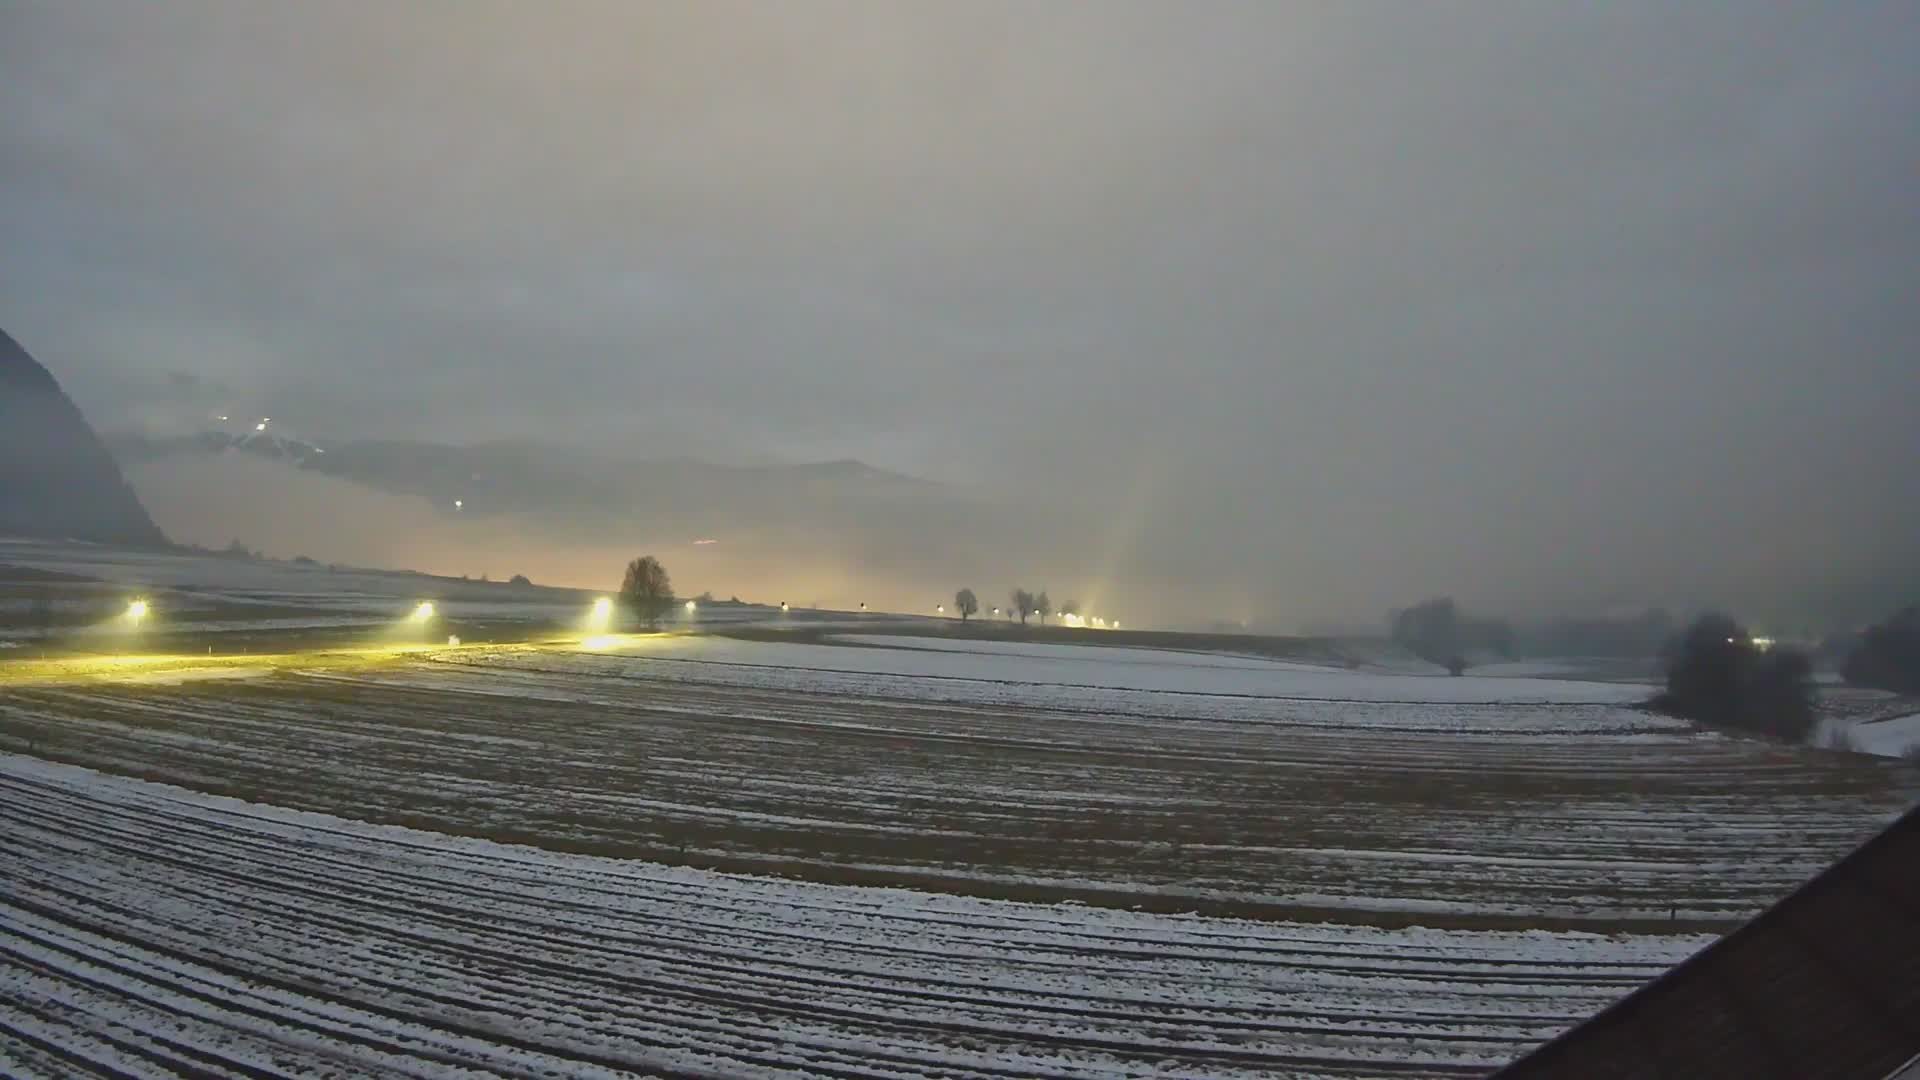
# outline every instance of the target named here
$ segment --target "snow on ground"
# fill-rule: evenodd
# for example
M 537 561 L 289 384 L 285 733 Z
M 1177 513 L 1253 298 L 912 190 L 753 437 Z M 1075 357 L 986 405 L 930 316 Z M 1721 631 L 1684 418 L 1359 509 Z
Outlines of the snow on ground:
M 1093 902 L 1267 917 L 1386 920 L 1356 913 L 1419 912 L 1428 925 L 1557 925 L 1612 929 L 1677 918 L 1697 927 L 1732 925 L 1793 887 L 1910 804 L 1920 776 L 1888 763 L 1717 736 L 1619 706 L 1340 702 L 1063 689 L 638 659 L 539 647 L 487 647 L 276 669 L 270 678 L 150 687 L 76 676 L 11 685 L 0 699 L 0 746 L 293 807 L 608 853 L 1011 898 L 1075 895 Z
M 1708 937 L 1425 930 L 1236 921 L 804 883 L 554 853 L 262 806 L 0 754 L 0 849 L 9 868 L 0 892 L 0 1049 L 11 1076 L 61 1076 L 96 1068 L 140 1076 L 202 1071 L 545 1075 L 1077 1077 L 1482 1074 L 1704 945 Z
M 1852 728 L 1851 735 L 1855 743 L 1863 752 L 1884 756 L 1904 756 L 1920 747 L 1920 712 L 1909 715 L 1859 723 Z
M 1646 686 L 1527 678 L 1488 678 L 1382 674 L 1251 657 L 1141 649 L 846 634 L 835 639 L 847 644 L 820 644 L 707 638 L 680 640 L 634 639 L 627 650 L 645 659 L 805 670 L 842 675 L 880 675 L 912 680 L 940 679 L 1052 688 L 1368 702 L 1622 704 L 1642 701 L 1650 694 Z
M 1817 746 L 1833 746 L 1836 740 L 1844 740 L 1844 748 L 1871 755 L 1895 758 L 1905 757 L 1920 749 L 1920 713 L 1874 719 L 1856 719 L 1840 716 L 1823 718 L 1820 727 L 1810 741 Z

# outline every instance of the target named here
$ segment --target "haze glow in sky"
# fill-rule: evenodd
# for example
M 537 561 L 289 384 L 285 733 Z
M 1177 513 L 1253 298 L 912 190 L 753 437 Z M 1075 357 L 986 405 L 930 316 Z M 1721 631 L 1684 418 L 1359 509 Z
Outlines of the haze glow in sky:
M 966 486 L 1019 507 L 1038 505 L 1100 528 L 1008 539 L 1020 557 L 1206 609 L 1237 595 L 1248 612 L 1368 615 L 1436 591 L 1488 609 L 1772 599 L 1787 591 L 1914 576 L 1920 401 L 1920 12 L 1910 5 L 1100 3 L 235 3 L 7 4 L 0 16 L 0 322 L 55 371 L 100 428 L 188 429 L 218 413 L 261 414 L 313 438 L 535 439 L 638 456 L 794 461 L 849 457 Z

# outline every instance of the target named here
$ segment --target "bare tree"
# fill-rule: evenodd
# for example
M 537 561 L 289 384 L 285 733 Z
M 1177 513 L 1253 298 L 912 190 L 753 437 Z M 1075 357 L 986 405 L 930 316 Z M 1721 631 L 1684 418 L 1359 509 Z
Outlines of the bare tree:
M 1046 591 L 1042 590 L 1034 600 L 1034 609 L 1044 626 L 1046 618 L 1052 613 L 1052 606 Z
M 657 559 L 651 556 L 644 556 L 633 560 L 627 565 L 619 595 L 620 602 L 640 618 L 647 627 L 654 628 L 674 602 L 673 590 L 668 573 Z
M 1010 598 L 1014 611 L 1018 614 L 1021 624 L 1025 625 L 1029 614 L 1034 610 L 1035 598 L 1032 593 L 1022 588 L 1015 587 L 1011 592 Z
M 964 622 L 979 610 L 978 600 L 974 592 L 969 588 L 962 588 L 955 595 L 954 602 L 955 608 Z

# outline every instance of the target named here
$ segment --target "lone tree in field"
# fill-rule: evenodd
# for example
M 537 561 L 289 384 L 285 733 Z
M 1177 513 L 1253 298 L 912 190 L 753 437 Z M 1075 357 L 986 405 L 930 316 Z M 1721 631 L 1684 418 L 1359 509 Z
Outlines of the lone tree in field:
M 1046 591 L 1042 590 L 1034 600 L 1034 609 L 1044 626 L 1046 618 L 1053 612 L 1051 602 Z
M 1725 614 L 1706 614 L 1697 619 L 1670 649 L 1666 691 L 1653 701 L 1657 708 L 1707 724 L 1804 742 L 1816 723 L 1812 705 L 1811 663 L 1805 654 L 1791 649 L 1765 649 L 1755 643 L 1745 629 Z
M 1428 600 L 1395 613 L 1392 619 L 1391 636 L 1393 641 L 1422 659 L 1451 668 L 1462 651 L 1459 613 L 1455 601 L 1448 596 Z
M 955 609 L 960 615 L 963 622 L 979 611 L 979 604 L 976 596 L 970 588 L 962 588 L 955 593 L 954 603 Z
M 674 594 L 668 573 L 657 559 L 650 555 L 634 559 L 627 565 L 619 595 L 620 603 L 630 610 L 649 628 L 654 628 L 674 603 Z
M 1010 599 L 1013 611 L 1017 613 L 1022 625 L 1026 624 L 1028 616 L 1034 609 L 1035 599 L 1032 593 L 1022 588 L 1015 587 L 1010 594 Z

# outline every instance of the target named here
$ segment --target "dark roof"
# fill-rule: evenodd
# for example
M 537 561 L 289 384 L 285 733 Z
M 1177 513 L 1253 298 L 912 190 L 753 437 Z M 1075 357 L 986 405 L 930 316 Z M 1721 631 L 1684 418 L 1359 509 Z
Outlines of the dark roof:
M 1833 1078 L 1837 1080 L 1885 1080 L 1920 1053 L 1920 806 L 1757 917 L 1651 982 L 1495 1074 L 1497 1080 L 1641 1078 L 1681 1080 Z

